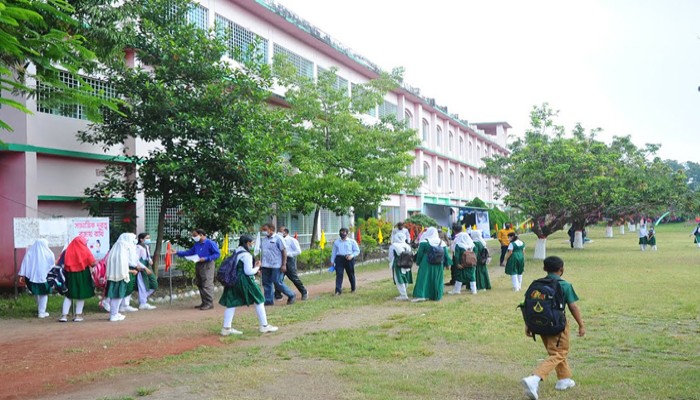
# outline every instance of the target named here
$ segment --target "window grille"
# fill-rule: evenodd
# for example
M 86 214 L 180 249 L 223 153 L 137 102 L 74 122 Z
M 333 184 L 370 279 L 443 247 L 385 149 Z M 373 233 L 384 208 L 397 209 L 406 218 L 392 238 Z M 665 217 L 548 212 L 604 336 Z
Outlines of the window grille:
M 217 14 L 216 13 L 215 24 L 217 35 L 225 40 L 227 45 L 227 56 L 234 58 L 238 61 L 246 61 L 241 59 L 237 59 L 237 53 L 245 55 L 249 48 L 253 48 L 253 52 L 255 56 L 261 58 L 266 64 L 268 59 L 268 40 L 261 36 Z
M 157 198 L 146 198 L 144 208 L 145 228 L 145 232 L 151 235 L 153 240 L 156 238 L 158 225 L 158 217 L 160 209 L 161 199 Z M 181 214 L 182 210 L 181 206 L 170 208 L 166 210 L 165 218 L 166 222 L 164 230 L 164 234 L 167 236 L 175 236 L 182 233 L 173 226 L 182 220 Z
M 352 83 L 351 86 L 352 95 L 355 96 L 356 94 L 358 95 L 362 93 L 364 89 L 358 84 Z M 364 112 L 364 113 L 373 117 L 377 117 L 376 104 L 375 106 L 370 108 Z
M 274 46 L 274 55 L 281 54 L 286 58 L 286 61 L 293 65 L 296 69 L 298 75 L 306 78 L 313 79 L 313 68 L 314 64 L 310 61 L 299 55 L 275 43 Z
M 199 4 L 192 4 L 187 13 L 187 22 L 193 25 L 202 30 L 207 30 L 209 25 L 208 20 L 208 9 Z
M 333 84 L 334 89 L 338 90 L 342 90 L 346 92 L 347 95 L 348 87 L 348 80 L 347 80 L 336 74 L 336 80 Z M 329 71 L 329 70 L 326 69 L 321 67 L 318 67 L 318 75 L 320 75 Z M 355 85 L 352 86 L 355 87 Z
M 396 116 L 397 110 L 397 105 L 392 103 L 385 100 L 382 104 L 379 105 L 378 110 L 378 115 L 380 118 L 382 117 L 391 115 Z
M 58 88 L 50 88 L 43 85 L 39 82 L 38 84 L 39 90 L 37 96 L 37 111 L 44 113 L 85 120 L 87 119 L 87 114 L 84 106 L 80 104 L 72 104 L 68 103 L 52 104 L 52 94 L 57 93 L 62 89 Z M 117 97 L 115 91 L 107 82 L 96 79 L 83 77 L 83 80 L 93 88 L 93 97 L 100 99 L 108 99 Z M 59 74 L 59 80 L 69 88 L 74 89 L 79 87 L 80 83 L 74 76 L 62 70 Z

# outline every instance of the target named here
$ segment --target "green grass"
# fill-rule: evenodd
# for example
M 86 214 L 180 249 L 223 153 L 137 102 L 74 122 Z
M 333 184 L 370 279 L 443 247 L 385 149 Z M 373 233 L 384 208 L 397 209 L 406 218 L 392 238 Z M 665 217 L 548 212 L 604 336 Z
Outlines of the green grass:
M 149 360 L 127 370 L 139 373 L 157 370 L 172 377 L 156 395 L 165 395 L 170 388 L 199 387 L 198 398 L 228 398 L 234 391 L 240 398 L 373 399 L 522 399 L 519 380 L 530 373 L 546 354 L 541 343 L 525 337 L 522 317 L 516 307 L 523 294 L 510 291 L 510 279 L 495 262 L 490 271 L 494 290 L 473 295 L 445 296 L 441 302 L 409 303 L 392 301 L 397 294 L 387 272 L 387 280 L 360 285 L 357 294 L 334 297 L 329 294 L 287 307 L 268 307 L 269 322 L 281 327 L 279 333 L 262 335 L 245 328 L 258 325 L 254 313 L 237 313 L 235 324 L 244 328 L 244 336 L 222 339 L 224 348 L 201 348 L 159 360 Z M 593 241 L 582 250 L 571 250 L 566 236 L 561 232 L 548 238 L 547 254 L 561 256 L 565 262 L 564 278 L 573 283 L 588 333 L 584 338 L 577 337 L 573 319 L 570 360 L 577 386 L 567 392 L 554 392 L 554 374 L 540 386 L 540 398 L 575 399 L 700 399 L 700 277 L 700 251 L 689 239 L 690 225 L 662 225 L 657 228 L 658 251 L 639 252 L 636 232 L 605 239 L 605 227 L 590 228 L 589 236 Z M 541 261 L 532 260 L 535 236 L 522 236 L 527 245 L 524 284 L 544 275 Z M 310 274 L 302 277 L 306 285 L 333 278 L 333 274 Z M 386 269 L 385 262 L 357 271 Z M 219 327 L 211 325 L 211 333 L 215 335 Z

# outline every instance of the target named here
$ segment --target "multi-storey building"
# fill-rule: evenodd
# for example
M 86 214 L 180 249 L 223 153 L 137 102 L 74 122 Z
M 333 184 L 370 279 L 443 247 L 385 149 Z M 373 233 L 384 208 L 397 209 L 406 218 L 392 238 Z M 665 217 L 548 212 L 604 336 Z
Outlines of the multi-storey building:
M 80 106 L 49 108 L 43 107 L 40 99 L 20 99 L 34 115 L 27 115 L 7 107 L 0 108 L 0 117 L 14 128 L 14 132 L 0 132 L 0 175 L 0 284 L 12 282 L 13 250 L 13 217 L 41 218 L 87 216 L 83 201 L 84 189 L 100 181 L 106 161 L 123 153 L 121 147 L 103 151 L 102 147 L 77 142 L 75 133 L 87 127 L 86 117 Z M 384 101 L 368 114 L 376 119 L 390 113 L 407 122 L 421 138 L 421 145 L 415 149 L 415 158 L 410 173 L 424 177 L 424 184 L 416 192 L 392 195 L 380 208 L 380 215 L 391 221 L 403 220 L 412 212 L 421 211 L 445 223 L 455 219 L 457 208 L 477 196 L 491 205 L 499 203 L 493 197 L 495 180 L 478 172 L 484 157 L 505 153 L 509 124 L 505 122 L 485 123 L 468 123 L 436 103 L 434 99 L 422 97 L 418 89 L 405 85 L 387 94 Z M 378 76 L 378 67 L 280 5 L 268 0 L 202 0 L 189 14 L 189 20 L 204 29 L 214 26 L 230 32 L 229 45 L 244 48 L 258 39 L 265 57 L 270 63 L 276 54 L 284 54 L 300 73 L 313 78 L 321 71 L 337 67 L 338 83 L 351 93 L 353 84 L 365 82 Z M 140 197 L 135 205 L 117 202 L 103 210 L 103 215 L 117 217 L 123 207 L 136 207 L 137 231 L 155 232 L 157 200 Z M 289 214 L 281 217 L 281 222 L 300 234 L 302 243 L 311 230 L 312 217 Z M 324 211 L 321 216 L 321 228 L 331 236 L 342 226 L 350 225 L 349 216 L 338 216 Z M 148 149 L 144 143 L 133 140 L 125 145 L 133 154 L 146 154 Z M 109 94 L 110 89 L 96 79 L 93 84 L 104 89 L 103 93 Z M 23 253 L 20 249 L 17 256 L 20 261 Z

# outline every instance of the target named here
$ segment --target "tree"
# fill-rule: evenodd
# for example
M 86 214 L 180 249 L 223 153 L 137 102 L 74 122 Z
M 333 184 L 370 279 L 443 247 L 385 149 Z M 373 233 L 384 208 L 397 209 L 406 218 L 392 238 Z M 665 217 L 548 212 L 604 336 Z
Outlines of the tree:
M 98 63 L 96 57 L 82 33 L 84 28 L 79 20 L 74 17 L 77 9 L 65 0 L 32 1 L 18 0 L 0 0 L 0 88 L 4 95 L 0 99 L 0 105 L 5 105 L 29 114 L 32 112 L 20 102 L 10 97 L 5 97 L 5 92 L 17 96 L 41 96 L 43 105 L 49 107 L 53 104 L 82 104 L 85 108 L 88 118 L 95 120 L 99 119 L 99 108 L 105 106 L 115 109 L 114 102 L 99 93 L 84 80 L 78 72 L 92 72 Z M 67 74 L 75 84 L 68 85 L 61 79 L 60 74 Z M 0 128 L 12 131 L 12 127 L 0 119 Z
M 268 65 L 247 53 L 249 61 L 236 68 L 222 58 L 228 47 L 211 31 L 206 31 L 186 22 L 186 15 L 192 4 L 185 0 L 139 0 L 123 4 L 121 13 L 138 17 L 124 20 L 116 29 L 139 59 L 135 67 L 130 67 L 122 61 L 108 64 L 105 73 L 114 89 L 125 101 L 119 113 L 106 111 L 103 123 L 92 125 L 89 130 L 80 133 L 80 139 L 90 143 L 100 143 L 106 148 L 122 145 L 129 163 L 115 164 L 107 171 L 104 182 L 85 192 L 93 197 L 109 198 L 120 195 L 133 200 L 139 191 L 147 197 L 160 199 L 156 250 L 158 255 L 164 236 L 166 210 L 182 206 L 184 221 L 176 227 L 188 233 L 195 226 L 211 232 L 227 232 L 239 230 L 254 223 L 269 210 L 279 193 L 279 183 L 283 176 L 280 153 L 286 144 L 286 135 L 274 133 L 284 131 L 279 125 L 282 119 L 266 102 L 270 95 L 271 71 Z M 147 155 L 137 155 L 125 145 L 134 139 L 143 141 L 151 147 Z
M 315 243 L 318 236 L 317 227 L 321 209 L 327 209 L 339 214 L 346 213 L 355 205 L 376 206 L 390 194 L 417 187 L 420 181 L 406 172 L 413 160 L 413 152 L 418 143 L 415 132 L 408 129 L 393 116 L 374 122 L 366 122 L 362 115 L 383 101 L 384 96 L 401 78 L 402 70 L 397 70 L 361 85 L 353 85 L 352 98 L 348 94 L 347 84 L 337 77 L 335 68 L 319 73 L 317 81 L 301 75 L 281 57 L 275 61 L 275 72 L 280 82 L 287 88 L 285 99 L 289 106 L 287 113 L 291 127 L 292 140 L 286 151 L 289 165 L 293 173 L 288 176 L 286 191 L 289 197 L 283 207 L 305 214 L 314 212 L 314 225 L 311 242 Z

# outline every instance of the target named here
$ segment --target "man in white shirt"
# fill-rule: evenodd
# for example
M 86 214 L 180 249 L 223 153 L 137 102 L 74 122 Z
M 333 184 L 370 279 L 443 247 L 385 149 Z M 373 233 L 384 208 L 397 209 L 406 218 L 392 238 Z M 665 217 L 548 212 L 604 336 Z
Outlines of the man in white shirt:
M 297 273 L 297 256 L 301 254 L 301 249 L 298 240 L 289 235 L 289 231 L 286 227 L 281 226 L 278 231 L 278 232 L 282 237 L 285 243 L 287 250 L 286 266 L 287 268 L 285 274 L 290 280 L 301 294 L 301 300 L 306 300 L 308 297 L 308 293 Z

